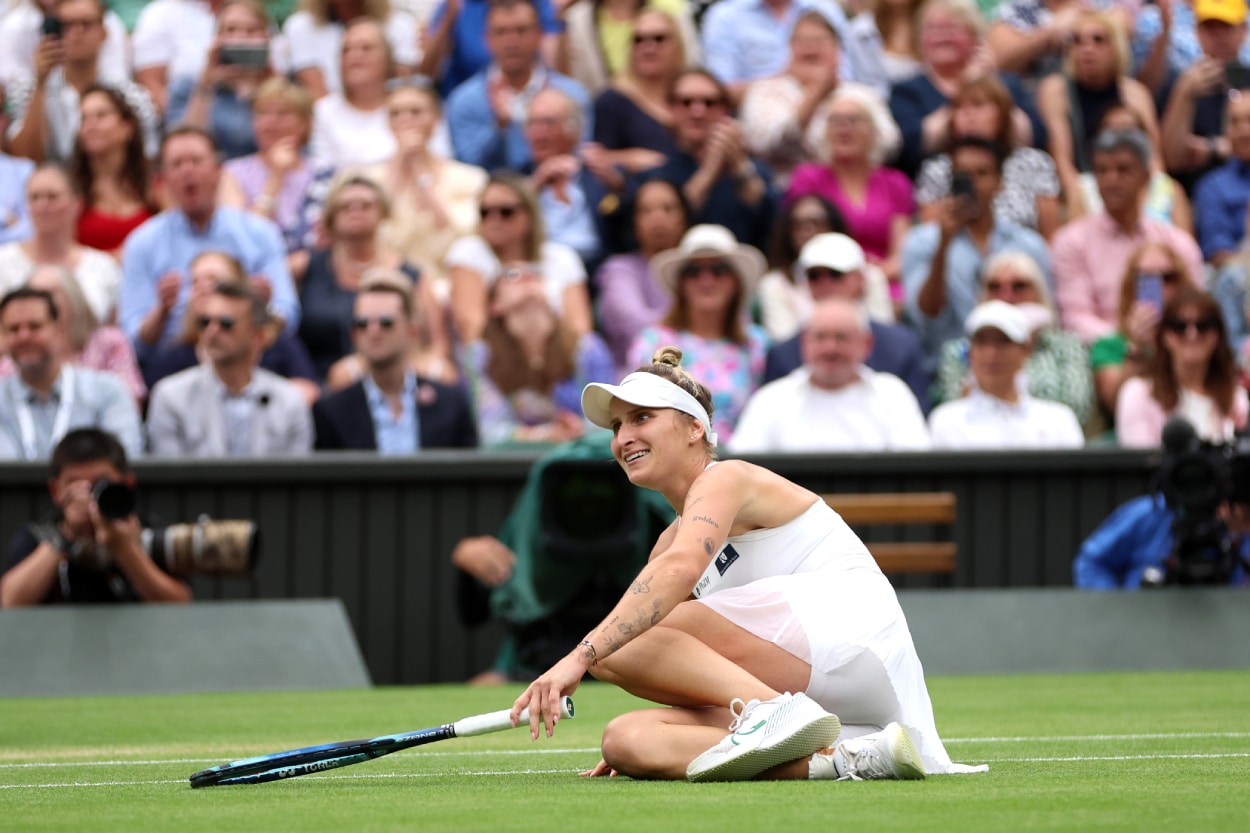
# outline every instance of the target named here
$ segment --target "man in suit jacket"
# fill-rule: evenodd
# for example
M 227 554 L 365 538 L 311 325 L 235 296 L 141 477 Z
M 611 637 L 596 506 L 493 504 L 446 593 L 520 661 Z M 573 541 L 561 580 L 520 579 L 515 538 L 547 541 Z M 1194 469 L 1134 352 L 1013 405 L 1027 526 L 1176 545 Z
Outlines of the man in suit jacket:
M 312 445 L 312 420 L 303 394 L 287 380 L 258 366 L 269 318 L 264 301 L 251 287 L 220 283 L 206 299 L 200 320 L 200 348 L 207 358 L 206 362 L 162 379 L 152 390 L 148 420 L 151 453 L 158 455 L 202 457 L 283 455 L 308 453 Z
M 801 250 L 797 268 L 802 272 L 814 300 L 818 303 L 827 298 L 840 298 L 861 303 L 865 289 L 865 280 L 862 273 L 865 261 L 861 247 L 848 236 L 834 233 L 816 235 Z M 920 340 L 915 333 L 903 325 L 871 321 L 872 348 L 864 364 L 871 370 L 896 376 L 905 381 L 926 414 L 930 408 L 929 390 L 932 380 L 927 369 Z M 765 383 L 772 382 L 796 370 L 803 364 L 800 333 L 789 340 L 773 345 L 766 354 Z
M 428 448 L 471 448 L 477 446 L 476 421 L 465 390 L 415 376 L 406 361 L 419 333 L 414 314 L 411 287 L 389 278 L 367 279 L 356 296 L 354 310 L 353 339 L 368 371 L 358 383 L 319 400 L 313 407 L 317 449 L 374 450 L 390 455 L 413 454 Z

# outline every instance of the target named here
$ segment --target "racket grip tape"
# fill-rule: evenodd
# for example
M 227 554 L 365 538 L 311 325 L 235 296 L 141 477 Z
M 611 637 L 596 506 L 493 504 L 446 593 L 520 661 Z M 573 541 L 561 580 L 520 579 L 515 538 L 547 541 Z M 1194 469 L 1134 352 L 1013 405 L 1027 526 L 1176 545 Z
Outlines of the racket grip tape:
M 512 728 L 510 710 L 501 710 L 494 712 L 473 716 L 457 721 L 453 724 L 456 737 L 467 737 L 501 731 Z M 565 719 L 574 718 L 574 707 L 571 697 L 566 696 L 561 699 L 560 718 Z M 528 708 L 521 711 L 517 725 L 529 722 L 529 712 Z

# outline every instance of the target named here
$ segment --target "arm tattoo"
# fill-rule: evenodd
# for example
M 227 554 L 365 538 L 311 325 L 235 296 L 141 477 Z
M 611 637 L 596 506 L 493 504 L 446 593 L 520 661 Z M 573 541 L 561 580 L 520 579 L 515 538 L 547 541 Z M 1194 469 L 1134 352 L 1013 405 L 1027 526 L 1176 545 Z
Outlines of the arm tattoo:
M 693 517 L 692 522 L 704 522 L 712 526 L 717 529 L 719 529 L 719 524 L 709 517 L 701 515 Z
M 646 578 L 640 579 L 634 583 L 630 590 L 630 594 L 645 594 L 650 593 L 650 585 L 653 579 L 653 576 L 647 576 Z
M 715 547 L 713 539 L 709 537 L 703 540 L 703 546 L 707 555 L 711 556 L 715 554 Z

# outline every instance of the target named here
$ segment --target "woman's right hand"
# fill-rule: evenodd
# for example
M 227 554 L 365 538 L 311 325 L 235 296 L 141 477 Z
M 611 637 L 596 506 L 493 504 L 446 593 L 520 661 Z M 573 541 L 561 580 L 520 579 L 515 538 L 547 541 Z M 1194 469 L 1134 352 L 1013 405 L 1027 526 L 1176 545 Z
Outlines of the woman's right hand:
M 1161 314 L 1152 303 L 1137 300 L 1130 309 L 1126 318 L 1126 335 L 1131 343 L 1141 352 L 1148 352 L 1153 347 Z
M 267 168 L 274 174 L 284 177 L 299 166 L 300 156 L 297 138 L 287 137 L 277 140 L 263 155 L 263 161 Z
M 532 741 L 538 739 L 540 725 L 545 727 L 547 737 L 551 737 L 560 718 L 560 711 L 563 697 L 574 693 L 588 668 L 580 650 L 574 650 L 527 687 L 526 691 L 516 699 L 511 710 L 512 725 L 518 725 L 521 711 L 528 707 Z

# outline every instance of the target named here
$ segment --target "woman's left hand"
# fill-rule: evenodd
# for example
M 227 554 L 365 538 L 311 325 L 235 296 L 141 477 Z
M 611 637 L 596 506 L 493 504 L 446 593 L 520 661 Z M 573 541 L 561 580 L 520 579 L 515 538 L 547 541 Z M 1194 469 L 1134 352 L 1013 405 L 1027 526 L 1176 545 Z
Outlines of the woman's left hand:
M 618 775 L 618 772 L 607 764 L 605 760 L 601 759 L 599 763 L 589 770 L 580 772 L 579 775 L 585 777 L 599 777 L 603 776 L 614 777 Z
M 547 737 L 551 737 L 559 720 L 562 698 L 575 692 L 588 666 L 579 651 L 572 652 L 533 682 L 514 703 L 511 712 L 511 718 L 514 726 L 518 724 L 521 711 L 528 706 L 531 738 L 537 741 L 540 725 L 545 727 Z

